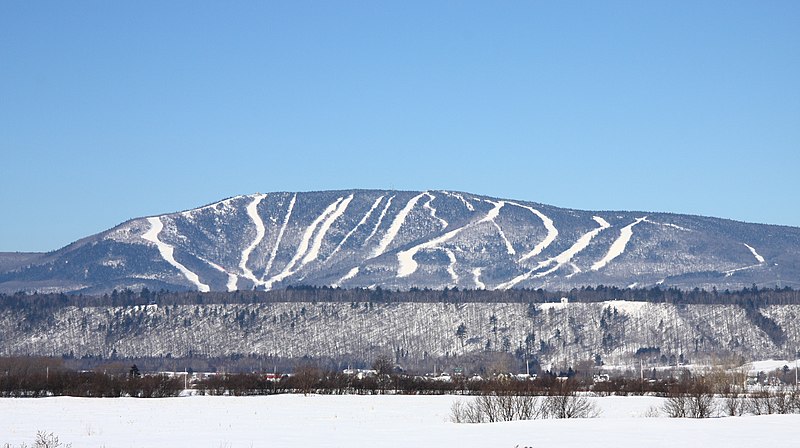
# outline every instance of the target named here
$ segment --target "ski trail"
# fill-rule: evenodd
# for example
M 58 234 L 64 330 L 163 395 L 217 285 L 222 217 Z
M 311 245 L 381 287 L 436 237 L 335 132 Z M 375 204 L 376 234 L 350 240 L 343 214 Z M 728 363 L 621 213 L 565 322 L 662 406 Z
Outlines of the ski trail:
M 504 243 L 506 247 L 506 250 L 509 255 L 514 255 L 517 253 L 516 252 L 512 245 L 499 225 L 494 221 L 492 221 L 492 223 L 495 227 Z
M 265 289 L 270 290 L 273 284 L 282 280 L 290 276 L 295 272 L 294 268 L 297 262 L 301 260 L 308 250 L 311 239 L 317 227 L 326 218 L 335 211 L 343 199 L 341 196 L 338 200 L 328 206 L 308 227 L 304 233 L 294 256 L 284 268 L 283 271 L 267 280 L 264 284 Z
M 382 211 L 379 216 L 378 220 L 376 224 L 368 237 L 367 237 L 362 245 L 362 247 L 375 235 L 393 200 L 396 196 L 391 196 L 388 200 Z
M 757 252 L 753 247 L 745 243 L 743 243 L 750 251 L 752 254 L 761 265 L 765 262 L 765 258 L 759 254 Z
M 216 209 L 220 205 L 226 206 L 230 206 L 230 202 L 245 197 L 244 195 L 240 195 L 231 197 L 208 205 L 193 209 L 181 212 L 181 215 L 185 217 L 191 217 L 197 212 L 198 212 L 210 209 Z
M 439 221 L 442 226 L 442 229 L 446 229 L 449 224 L 447 221 L 441 218 L 436 215 L 437 211 L 431 204 L 435 197 L 435 196 L 431 194 L 426 192 L 426 194 L 430 199 L 422 206 L 429 211 L 431 217 Z
M 450 261 L 450 263 L 447 270 L 451 277 L 453 285 L 457 285 L 459 278 L 455 270 L 456 258 L 454 252 L 448 248 L 442 248 L 448 257 Z
M 481 220 L 475 221 L 445 233 L 434 239 L 421 243 L 406 250 L 398 252 L 397 256 L 399 264 L 397 273 L 397 277 L 406 277 L 414 273 L 418 267 L 418 263 L 414 260 L 414 256 L 421 250 L 434 248 L 443 243 L 451 239 L 467 228 L 485 222 L 490 221 L 499 214 L 500 209 L 505 205 L 502 201 L 497 203 L 493 203 L 494 207 Z
M 476 289 L 486 289 L 486 286 L 480 279 L 482 268 L 474 268 L 472 271 L 473 277 L 476 287 Z
M 569 248 L 558 255 L 542 262 L 534 269 L 498 286 L 497 289 L 509 289 L 520 282 L 532 278 L 541 278 L 554 272 L 566 264 L 570 262 L 573 257 L 585 249 L 591 242 L 593 238 L 603 230 L 612 226 L 604 219 L 594 215 L 593 220 L 598 223 L 598 227 L 584 234 Z M 552 265 L 548 270 L 537 272 L 538 271 Z
M 537 255 L 549 246 L 556 238 L 558 234 L 558 231 L 551 219 L 536 209 L 520 204 L 513 202 L 507 202 L 510 204 L 530 211 L 542 220 L 543 223 L 548 232 L 545 238 L 531 251 L 524 255 L 518 260 L 519 262 L 524 261 Z
M 422 196 L 428 193 L 427 192 L 423 192 L 412 198 L 396 216 L 386 233 L 381 240 L 378 246 L 372 254 L 372 258 L 379 256 L 385 252 L 389 245 L 394 239 L 398 233 L 407 216 Z
M 509 255 L 515 255 L 516 252 L 512 245 L 499 225 L 495 220 L 499 214 L 500 210 L 505 205 L 505 201 L 494 202 L 488 199 L 485 201 L 495 206 L 496 208 L 491 210 L 484 218 L 478 222 L 491 222 L 494 226 L 498 232 L 506 247 L 506 250 Z
M 159 217 L 149 217 L 147 219 L 151 226 L 149 230 L 142 235 L 142 238 L 156 245 L 162 258 L 179 271 L 202 292 L 206 292 L 210 291 L 209 286 L 201 282 L 198 275 L 187 268 L 174 258 L 174 247 L 168 244 L 163 242 L 159 239 L 159 235 L 163 228 L 163 223 Z
M 373 204 L 366 214 L 364 216 L 356 225 L 342 240 L 325 260 L 326 263 L 332 256 L 338 252 L 345 243 L 356 231 L 361 225 L 365 224 L 371 215 L 385 196 L 380 196 Z
M 227 275 L 228 279 L 226 285 L 228 292 L 230 292 L 238 290 L 238 275 L 227 271 L 221 266 L 211 261 L 204 258 L 198 256 L 197 258 L 203 261 L 209 265 L 216 270 Z
M 280 229 L 268 261 L 266 265 L 262 279 L 268 274 L 271 268 L 277 253 L 280 244 L 283 236 L 288 224 L 296 200 L 297 194 L 295 193 L 292 198 L 289 204 L 284 220 Z
M 646 218 L 642 221 L 645 222 L 662 226 L 667 227 L 673 228 L 684 231 L 688 231 L 691 232 L 692 230 L 675 224 L 669 223 L 665 223 L 653 221 Z
M 323 239 L 332 225 L 338 218 L 342 216 L 352 200 L 354 196 L 352 194 L 342 201 L 335 210 L 322 224 L 314 239 L 310 249 L 307 254 L 303 259 L 300 265 L 301 267 L 318 258 Z
M 575 275 L 582 272 L 582 271 L 574 262 L 570 262 L 569 265 L 572 269 L 573 267 L 573 271 L 572 273 L 565 276 L 567 279 L 571 278 Z
M 258 213 L 257 207 L 267 195 L 256 195 L 251 203 L 246 207 L 246 211 L 256 227 L 256 235 L 253 241 L 242 251 L 239 264 L 239 267 L 243 273 L 244 277 L 250 280 L 257 285 L 263 284 L 246 265 L 252 252 L 261 242 L 265 233 L 265 227 L 263 221 Z
M 596 271 L 606 266 L 610 262 L 622 254 L 633 235 L 633 227 L 646 219 L 646 217 L 642 217 L 637 219 L 632 223 L 622 228 L 619 236 L 611 245 L 606 255 L 600 260 L 591 266 L 591 271 Z
M 359 271 L 359 267 L 354 267 L 352 269 L 336 282 L 331 285 L 331 287 L 336 288 L 337 288 L 344 282 L 353 278 L 357 275 Z
M 474 212 L 475 210 L 473 205 L 464 198 L 461 194 L 445 191 L 442 192 L 452 197 L 454 197 L 460 200 L 470 212 Z
M 739 268 L 732 269 L 724 272 L 725 273 L 725 277 L 729 277 L 733 275 L 735 273 L 741 271 L 752 269 L 761 266 L 761 264 L 756 264 L 758 265 L 752 265 Z

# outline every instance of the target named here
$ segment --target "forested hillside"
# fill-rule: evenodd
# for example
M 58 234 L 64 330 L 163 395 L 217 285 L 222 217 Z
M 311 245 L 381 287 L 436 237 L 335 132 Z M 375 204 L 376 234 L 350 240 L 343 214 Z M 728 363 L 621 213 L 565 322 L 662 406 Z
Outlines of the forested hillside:
M 78 357 L 103 357 L 270 356 L 286 358 L 325 357 L 370 360 L 386 354 L 401 365 L 428 359 L 503 353 L 522 361 L 564 364 L 586 361 L 609 364 L 629 364 L 640 359 L 656 366 L 731 357 L 747 360 L 791 356 L 800 341 L 800 307 L 797 290 L 751 289 L 735 292 L 660 290 L 622 290 L 614 288 L 584 288 L 562 293 L 523 290 L 507 291 L 416 290 L 404 292 L 377 290 L 347 290 L 324 288 L 304 288 L 265 292 L 210 293 L 116 292 L 106 296 L 26 295 L 0 296 L 0 355 L 36 355 Z

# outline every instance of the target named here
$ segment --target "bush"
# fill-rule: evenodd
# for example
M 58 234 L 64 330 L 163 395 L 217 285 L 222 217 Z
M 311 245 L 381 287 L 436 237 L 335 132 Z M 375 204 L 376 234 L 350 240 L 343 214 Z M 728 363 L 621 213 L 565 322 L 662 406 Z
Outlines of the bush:
M 494 394 L 488 394 L 479 396 L 468 402 L 456 401 L 451 408 L 451 420 L 456 423 L 485 423 L 505 421 L 542 419 L 547 417 L 547 411 L 546 400 L 539 396 L 498 395 Z
M 670 393 L 664 405 L 664 411 L 669 417 L 678 418 L 708 418 L 716 415 L 718 411 L 714 396 L 713 390 L 709 382 L 706 382 L 701 378 L 692 382 L 686 382 L 676 385 Z
M 594 404 L 588 397 L 577 394 L 574 381 L 568 381 L 551 386 L 549 396 L 502 394 L 495 392 L 487 393 L 467 402 L 456 401 L 451 408 L 451 421 L 458 423 L 482 423 L 521 420 L 528 420 L 552 418 L 592 418 L 598 416 L 599 412 Z
M 59 438 L 52 433 L 50 433 L 43 431 L 38 431 L 36 437 L 34 444 L 29 448 L 71 448 L 73 444 L 62 444 L 59 440 Z M 14 448 L 11 444 L 4 444 L 2 448 Z M 28 448 L 28 444 L 23 443 L 17 448 Z

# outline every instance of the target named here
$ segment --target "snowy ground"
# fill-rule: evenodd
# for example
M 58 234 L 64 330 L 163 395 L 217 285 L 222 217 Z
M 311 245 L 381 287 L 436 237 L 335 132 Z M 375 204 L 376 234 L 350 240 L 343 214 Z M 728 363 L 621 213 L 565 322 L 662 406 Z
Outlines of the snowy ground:
M 716 447 L 797 446 L 800 441 L 800 415 L 782 415 L 717 418 L 701 420 L 648 417 L 663 401 L 653 397 L 607 397 L 594 399 L 602 411 L 600 418 L 576 420 L 544 420 L 486 424 L 457 424 L 448 422 L 451 402 L 464 398 L 449 396 L 317 396 L 284 395 L 267 397 L 190 397 L 159 399 L 86 399 L 80 398 L 0 399 L 0 446 L 6 443 L 16 446 L 24 442 L 30 445 L 38 430 L 53 432 L 64 443 L 72 443 L 73 447 L 282 447 L 340 447 L 363 446 L 396 447 L 616 447 Z

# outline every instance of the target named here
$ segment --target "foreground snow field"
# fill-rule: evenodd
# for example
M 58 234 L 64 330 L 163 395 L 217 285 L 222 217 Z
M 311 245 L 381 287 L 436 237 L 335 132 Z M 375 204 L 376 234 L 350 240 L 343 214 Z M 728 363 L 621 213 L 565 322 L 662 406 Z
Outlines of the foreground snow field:
M 485 424 L 457 424 L 449 422 L 451 403 L 468 398 L 449 396 L 317 396 L 282 395 L 265 397 L 190 397 L 159 399 L 94 399 L 88 398 L 0 399 L 0 446 L 6 443 L 16 446 L 24 442 L 30 446 L 38 431 L 52 432 L 64 443 L 71 443 L 73 447 L 264 447 L 340 447 L 363 446 L 398 447 L 611 447 L 749 447 L 773 445 L 796 446 L 800 443 L 800 415 L 747 416 L 698 420 L 652 417 L 653 409 L 662 407 L 662 399 L 651 397 L 603 397 L 594 399 L 601 411 L 600 418 L 575 420 L 543 420 Z

